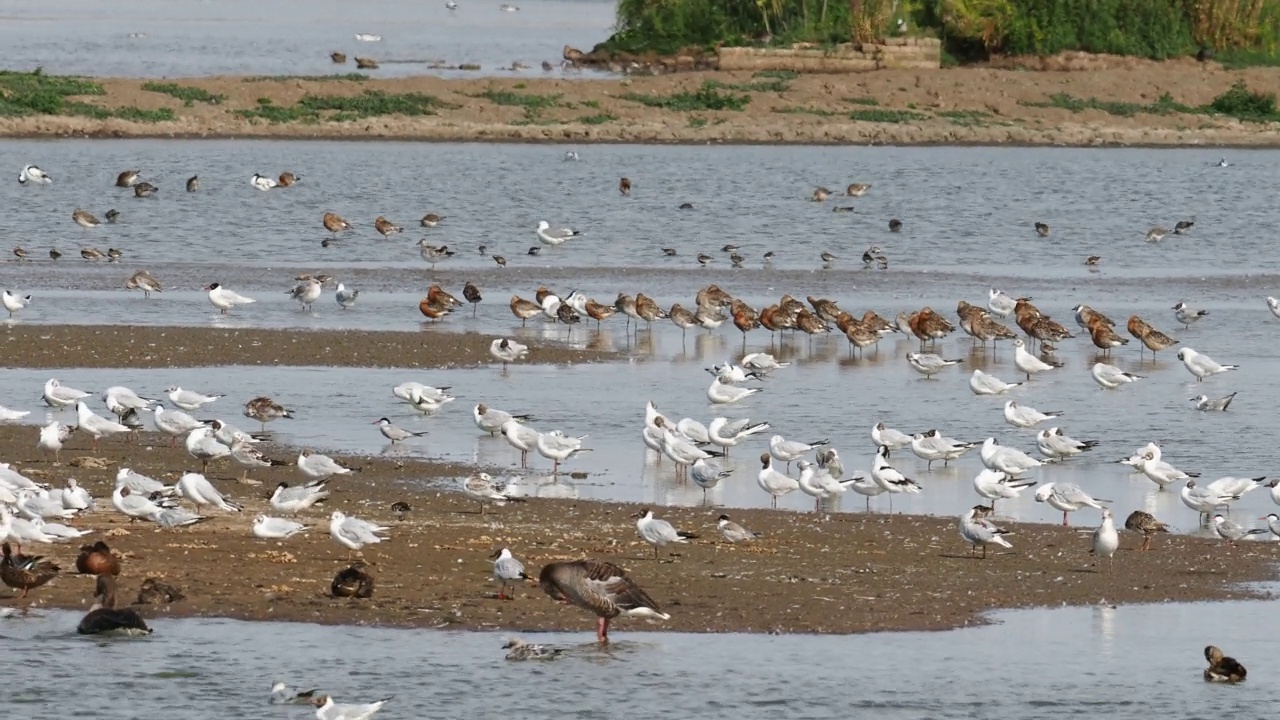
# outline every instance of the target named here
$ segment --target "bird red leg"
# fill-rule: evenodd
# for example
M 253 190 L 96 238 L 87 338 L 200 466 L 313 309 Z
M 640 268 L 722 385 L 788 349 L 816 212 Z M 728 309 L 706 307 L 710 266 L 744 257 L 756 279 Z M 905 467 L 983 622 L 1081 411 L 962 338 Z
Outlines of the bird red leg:
M 602 617 L 598 619 L 598 625 L 597 638 L 599 643 L 603 645 L 608 643 L 608 628 L 609 620 Z
M 1063 511 L 1063 525 L 1064 527 L 1068 526 L 1068 513 L 1067 511 Z

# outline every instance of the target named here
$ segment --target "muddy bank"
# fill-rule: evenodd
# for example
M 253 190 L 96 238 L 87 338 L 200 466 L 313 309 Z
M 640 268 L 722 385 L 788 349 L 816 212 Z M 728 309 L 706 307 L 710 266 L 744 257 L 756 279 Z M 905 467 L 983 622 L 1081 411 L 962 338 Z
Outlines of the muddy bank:
M 313 365 L 378 368 L 395 367 L 437 369 L 476 366 L 495 362 L 487 351 L 494 337 L 471 333 L 423 333 L 379 331 L 339 331 L 228 329 L 185 327 L 42 325 L 13 325 L 0 330 L 0 349 L 7 367 L 65 368 L 72 357 L 77 368 L 129 367 L 139 368 L 192 367 L 214 364 L 255 365 Z M 612 353 L 534 343 L 524 363 L 558 364 L 605 361 L 614 357 Z
M 1070 72 L 969 68 L 938 70 L 889 70 L 847 75 L 804 75 L 793 79 L 757 78 L 748 73 L 694 72 L 666 76 L 567 80 L 530 74 L 516 78 L 444 79 L 428 76 L 389 80 L 367 79 L 213 77 L 178 80 L 174 83 L 216 97 L 216 102 L 190 102 L 144 88 L 142 79 L 103 80 L 105 94 L 76 100 L 115 109 L 172 110 L 175 120 L 151 122 L 59 116 L 9 117 L 0 119 L 0 137 L 239 137 L 544 142 L 990 144 L 1087 146 L 1102 145 L 1192 146 L 1209 145 L 1276 146 L 1280 140 L 1271 123 L 1253 123 L 1186 110 L 1206 105 L 1241 78 L 1256 92 L 1280 91 L 1280 69 L 1268 68 L 1228 71 L 1215 64 L 1183 60 Z M 349 98 L 369 92 L 429 96 L 430 113 L 412 117 L 382 114 L 394 103 L 362 99 L 351 110 L 314 112 L 298 104 L 304 97 Z M 717 93 L 749 98 L 740 110 L 716 109 L 697 93 L 707 81 L 719 83 Z
M 300 518 L 316 526 L 304 536 L 284 541 L 260 541 L 249 534 L 253 516 L 268 511 L 265 497 L 277 483 L 301 478 L 291 466 L 255 472 L 256 486 L 238 483 L 239 467 L 215 466 L 210 473 L 216 485 L 245 506 L 239 514 L 212 513 L 212 520 L 183 531 L 158 531 L 153 525 L 133 524 L 110 508 L 108 492 L 119 464 L 167 481 L 199 465 L 155 434 L 134 445 L 115 439 L 93 454 L 86 437 L 73 439 L 59 466 L 35 454 L 33 427 L 0 427 L 0 456 L 31 476 L 57 485 L 74 476 L 97 496 L 102 508 L 73 523 L 90 528 L 125 556 L 121 590 L 131 598 L 147 576 L 179 586 L 188 598 L 168 607 L 141 607 L 144 617 L 203 616 L 464 629 L 591 631 L 593 617 L 552 601 L 529 583 L 510 601 L 496 600 L 488 556 L 497 548 L 509 546 L 535 576 L 544 562 L 588 556 L 620 563 L 673 617 L 659 626 L 625 621 L 619 627 L 705 632 L 853 632 L 955 628 L 982 621 L 985 610 L 1073 604 L 1185 601 L 1256 597 L 1238 584 L 1272 579 L 1278 544 L 1246 542 L 1236 549 L 1195 536 L 1160 537 L 1151 553 L 1136 552 L 1141 540 L 1125 532 L 1113 576 L 1098 571 L 1089 554 L 1088 534 L 1055 526 L 1015 525 L 1014 548 L 983 560 L 971 559 L 950 518 L 841 514 L 822 520 L 807 512 L 734 511 L 735 519 L 764 536 L 748 546 L 722 543 L 714 527 L 718 509 L 661 509 L 658 514 L 702 537 L 659 560 L 638 540 L 631 515 L 638 507 L 615 504 L 535 499 L 478 514 L 476 505 L 449 489 L 469 468 L 367 458 L 347 458 L 361 472 L 332 481 L 330 501 Z M 327 594 L 332 575 L 346 565 L 348 553 L 327 535 L 327 516 L 337 509 L 391 526 L 391 541 L 364 550 L 377 581 L 369 600 L 332 599 Z M 93 582 L 66 574 L 31 595 L 37 607 L 84 608 Z M 74 568 L 75 543 L 37 548 L 67 569 Z M 294 449 L 267 446 L 268 454 L 283 459 L 297 457 Z M 389 508 L 397 500 L 411 504 L 412 510 L 401 520 Z M 105 467 L 76 467 L 80 457 L 101 457 Z M 1075 522 L 1096 522 L 1096 517 L 1078 513 Z

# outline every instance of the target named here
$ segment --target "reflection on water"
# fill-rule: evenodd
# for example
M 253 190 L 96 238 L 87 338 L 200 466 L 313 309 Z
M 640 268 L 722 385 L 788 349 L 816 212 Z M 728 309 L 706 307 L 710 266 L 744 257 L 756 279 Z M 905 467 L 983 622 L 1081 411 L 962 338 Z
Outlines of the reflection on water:
M 566 655 L 551 663 L 503 661 L 505 635 L 197 619 L 155 621 L 156 634 L 144 640 L 102 641 L 73 635 L 78 614 L 58 612 L 0 622 L 9 662 L 6 682 L 11 697 L 35 717 L 85 716 L 112 720 L 162 716 L 174 720 L 221 720 L 227 717 L 310 717 L 304 708 L 266 707 L 271 678 L 279 678 L 353 702 L 394 696 L 379 718 L 515 717 L 537 718 L 590 717 L 613 716 L 621 706 L 712 720 L 753 720 L 757 718 L 846 718 L 864 711 L 888 719 L 995 717 L 1034 720 L 1079 716 L 1140 720 L 1156 717 L 1253 717 L 1270 697 L 1265 660 L 1271 656 L 1271 638 L 1255 629 L 1271 622 L 1269 602 L 1229 602 L 998 612 L 995 625 L 949 632 L 846 636 L 697 635 L 643 632 L 643 623 L 624 623 L 615 630 L 616 645 L 605 651 L 590 644 L 589 618 L 581 617 L 582 632 L 545 634 L 526 638 L 567 648 Z M 1202 682 L 1202 647 L 1216 643 L 1252 670 L 1249 681 L 1235 687 Z M 1206 625 L 1209 616 L 1232 619 Z
M 614 3 L 595 0 L 533 0 L 519 3 L 519 13 L 500 13 L 498 0 L 469 0 L 450 12 L 443 2 L 408 2 L 404 0 L 371 0 L 355 4 L 323 0 L 278 0 L 268 3 L 227 0 L 174 3 L 151 0 L 116 0 L 109 5 L 85 0 L 49 3 L 32 0 L 11 0 L 0 7 L 0 39 L 12 54 L 12 69 L 30 70 L 42 66 L 47 73 L 110 77 L 154 77 L 322 75 L 355 71 L 354 63 L 334 65 L 328 55 L 334 51 L 377 59 L 381 67 L 368 73 L 376 78 L 431 74 L 450 76 L 544 76 L 539 63 L 548 59 L 555 67 L 554 76 L 560 76 L 559 64 L 565 44 L 588 49 L 607 38 L 614 21 Z M 481 72 L 432 70 L 427 64 L 436 60 L 455 67 L 466 62 L 482 65 Z M 515 73 L 500 70 L 517 61 L 534 69 Z M 380 35 L 380 42 L 357 42 L 355 33 Z

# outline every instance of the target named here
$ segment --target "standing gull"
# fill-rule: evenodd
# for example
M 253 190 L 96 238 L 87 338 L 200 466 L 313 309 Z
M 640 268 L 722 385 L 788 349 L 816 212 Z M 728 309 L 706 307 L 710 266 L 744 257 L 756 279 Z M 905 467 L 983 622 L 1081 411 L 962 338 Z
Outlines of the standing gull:
M 632 517 L 636 518 L 636 528 L 638 533 L 643 541 L 653 546 L 655 553 L 655 560 L 659 559 L 659 549 L 671 543 L 686 543 L 691 539 L 697 539 L 699 534 L 676 530 L 668 521 L 655 518 L 651 510 L 647 509 L 635 513 Z
M 970 545 L 970 554 L 979 546 L 983 548 L 982 560 L 987 557 L 987 546 L 993 544 L 1012 549 L 1012 545 L 1003 537 L 1013 533 L 1000 528 L 985 519 L 976 517 L 977 511 L 972 508 L 959 517 L 959 532 L 963 540 Z
M 380 543 L 389 539 L 380 534 L 387 532 L 388 528 L 360 519 L 354 516 L 349 516 L 339 511 L 335 511 L 331 514 L 330 527 L 330 534 L 335 541 L 352 551 L 360 551 L 365 545 Z
M 515 599 L 506 593 L 507 588 L 512 582 L 530 580 L 526 574 L 524 565 L 512 555 L 509 549 L 504 547 L 490 557 L 494 559 L 493 568 L 493 577 L 502 584 L 497 599 L 504 600 Z
M 1026 351 L 1024 341 L 1020 338 L 1015 338 L 1013 342 L 1015 353 L 1014 363 L 1018 370 L 1026 375 L 1028 382 L 1032 375 L 1041 373 L 1062 366 L 1049 363 Z
M 1119 535 L 1115 526 L 1111 510 L 1104 508 L 1102 512 L 1102 521 L 1100 525 L 1094 532 L 1092 538 L 1092 545 L 1090 552 L 1100 558 L 1107 558 L 1109 562 L 1109 572 L 1114 572 L 1114 556 L 1119 546 Z
M 1197 382 L 1201 382 L 1204 378 L 1232 370 L 1238 369 L 1239 365 L 1222 365 L 1206 355 L 1201 354 L 1190 348 L 1184 347 L 1178 351 L 1177 357 L 1191 374 L 1195 376 Z
M 735 543 L 755 540 L 760 537 L 760 533 L 750 531 L 739 524 L 731 520 L 728 515 L 722 514 L 718 517 L 717 527 L 722 536 L 730 543 Z
M 1086 493 L 1077 485 L 1073 483 L 1062 483 L 1050 482 L 1040 487 L 1035 494 L 1035 501 L 1044 502 L 1063 512 L 1063 527 L 1068 526 L 1068 513 L 1078 510 L 1083 507 L 1092 507 L 1098 509 L 1105 509 L 1101 502 L 1111 502 L 1110 500 L 1094 499 Z

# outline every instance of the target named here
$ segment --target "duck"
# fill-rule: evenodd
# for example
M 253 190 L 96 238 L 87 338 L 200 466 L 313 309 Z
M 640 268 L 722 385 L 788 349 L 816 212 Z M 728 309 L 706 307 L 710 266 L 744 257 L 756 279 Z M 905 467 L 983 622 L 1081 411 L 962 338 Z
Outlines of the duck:
M 135 610 L 129 609 L 116 609 L 116 584 L 114 575 L 102 574 L 97 576 L 95 589 L 94 604 L 77 626 L 77 633 L 84 635 L 114 634 L 135 635 L 144 635 L 151 634 L 152 630 Z
M 820 186 L 815 189 L 812 194 L 812 202 L 823 202 L 828 199 L 831 193 L 829 189 Z
M 378 69 L 379 66 L 376 60 L 372 58 L 362 57 L 356 57 L 355 60 L 357 69 Z
M 169 604 L 184 599 L 184 595 L 181 590 L 174 586 L 161 582 L 154 578 L 145 578 L 140 588 L 136 600 L 136 604 Z
M 140 170 L 134 169 L 132 170 L 125 170 L 118 174 L 115 184 L 116 187 L 127 188 L 133 187 L 137 184 Z
M 142 198 L 154 196 L 158 189 L 157 187 L 147 182 L 140 182 L 133 186 L 135 197 Z
M 624 196 L 630 196 L 632 185 L 628 177 L 621 177 L 619 183 L 619 191 Z
M 872 185 L 871 184 L 853 183 L 847 186 L 846 191 L 846 196 L 853 197 L 860 197 L 864 195 L 871 189 Z
M 896 233 L 901 231 L 903 224 L 901 220 L 897 218 L 891 218 L 888 223 L 888 227 L 890 231 Z
M 336 64 L 345 64 L 347 60 L 347 56 L 343 53 L 334 51 L 330 53 L 330 57 L 332 62 Z
M 301 178 L 301 176 L 299 176 L 290 171 L 284 171 L 278 177 L 277 187 L 289 187 L 296 184 Z
M 529 643 L 519 638 L 511 638 L 501 648 L 508 651 L 505 659 L 513 661 L 542 660 L 553 660 L 565 651 L 559 648 L 555 648 L 545 645 Z
M 617 565 L 604 561 L 592 559 L 548 563 L 539 573 L 539 586 L 553 599 L 563 601 L 594 613 L 597 617 L 597 642 L 607 646 L 609 624 L 615 618 L 622 616 L 659 620 L 670 620 L 670 615 L 662 612 L 656 602 Z
M 75 565 L 77 573 L 92 575 L 108 575 L 115 576 L 119 575 L 121 568 L 120 558 L 114 554 L 104 541 L 99 540 L 93 544 L 81 546 Z
M 366 599 L 372 596 L 375 582 L 373 576 L 363 569 L 368 566 L 362 561 L 357 561 L 348 567 L 338 572 L 332 580 L 330 589 L 333 597 L 352 597 Z
M 1246 680 L 1247 671 L 1245 667 L 1235 659 L 1224 655 L 1218 647 L 1211 645 L 1204 648 L 1204 655 L 1210 666 L 1204 670 L 1203 677 L 1206 682 L 1229 683 L 1237 683 Z
M 21 598 L 26 598 L 29 590 L 40 587 L 55 578 L 60 571 L 60 567 L 40 556 L 14 555 L 10 543 L 4 542 L 1 546 L 4 555 L 0 562 L 0 580 L 9 587 L 16 589 L 22 588 Z
M 1048 224 L 1041 222 L 1034 223 L 1034 228 L 1037 235 L 1041 237 L 1047 237 L 1050 235 L 1051 229 Z

